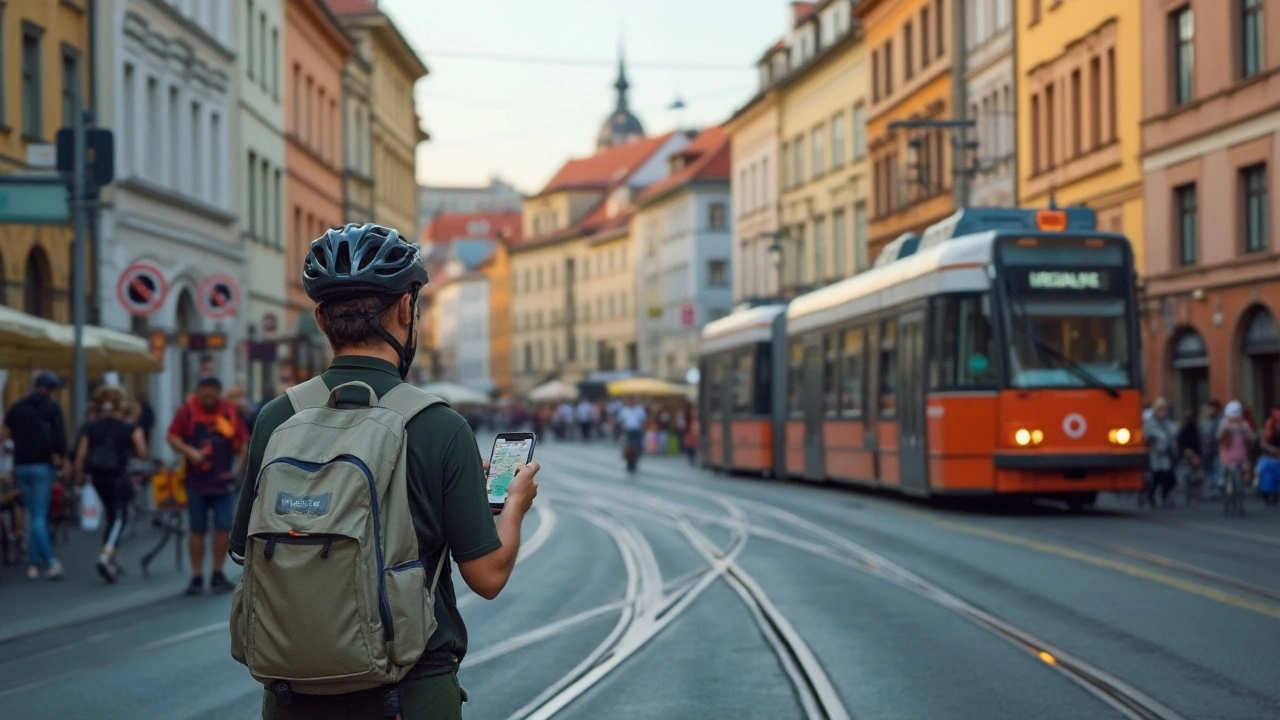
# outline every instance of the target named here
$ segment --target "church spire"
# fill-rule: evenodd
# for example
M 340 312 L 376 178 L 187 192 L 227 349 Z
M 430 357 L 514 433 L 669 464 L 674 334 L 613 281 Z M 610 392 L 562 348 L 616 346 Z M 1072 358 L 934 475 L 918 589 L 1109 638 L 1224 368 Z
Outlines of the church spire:
M 619 41 L 619 54 L 618 77 L 613 87 L 617 90 L 617 110 L 624 112 L 628 110 L 628 105 L 627 92 L 630 86 L 626 76 L 625 57 L 625 50 L 621 38 Z

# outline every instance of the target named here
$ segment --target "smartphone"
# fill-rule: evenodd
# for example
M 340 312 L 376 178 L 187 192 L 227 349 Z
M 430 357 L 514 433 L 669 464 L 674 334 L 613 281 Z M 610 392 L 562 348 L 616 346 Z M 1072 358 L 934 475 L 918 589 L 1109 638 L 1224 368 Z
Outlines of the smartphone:
M 489 502 L 492 510 L 499 511 L 505 506 L 508 486 L 516 474 L 517 466 L 529 463 L 532 459 L 537 438 L 533 432 L 512 432 L 498 434 L 491 452 L 486 480 Z

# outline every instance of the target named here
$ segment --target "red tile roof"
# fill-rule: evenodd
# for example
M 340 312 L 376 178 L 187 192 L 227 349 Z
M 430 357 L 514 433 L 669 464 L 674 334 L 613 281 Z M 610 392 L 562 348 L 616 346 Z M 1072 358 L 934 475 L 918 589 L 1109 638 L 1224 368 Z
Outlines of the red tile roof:
M 816 2 L 803 2 L 797 1 L 791 3 L 793 14 L 793 20 L 795 24 L 799 24 L 810 16 L 813 12 L 817 4 Z
M 517 243 L 522 239 L 522 217 L 520 211 L 506 212 L 491 212 L 465 213 L 443 213 L 436 215 L 424 229 L 421 240 L 423 244 L 446 244 L 458 239 L 488 239 L 501 240 L 509 245 Z
M 667 141 L 672 133 L 660 136 L 639 139 L 626 144 L 607 149 L 587 158 L 568 160 L 544 187 L 540 194 L 576 188 L 604 189 L 613 187 L 630 175 Z
M 334 14 L 343 15 L 372 14 L 378 12 L 377 0 L 324 0 Z
M 634 201 L 637 205 L 654 200 L 688 183 L 696 181 L 729 181 L 731 172 L 730 138 L 720 125 L 703 130 L 689 145 L 676 155 L 683 155 L 686 159 L 686 167 L 645 189 Z

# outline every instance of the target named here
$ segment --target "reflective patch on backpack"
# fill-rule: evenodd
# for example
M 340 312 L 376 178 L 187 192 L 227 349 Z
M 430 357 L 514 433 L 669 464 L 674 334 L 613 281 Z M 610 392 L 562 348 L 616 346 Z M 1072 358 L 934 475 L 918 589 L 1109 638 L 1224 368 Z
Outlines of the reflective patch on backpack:
M 323 516 L 329 512 L 333 493 L 326 493 L 319 495 L 306 495 L 296 496 L 284 491 L 277 493 L 275 505 L 275 513 L 279 515 L 295 514 L 302 515 Z

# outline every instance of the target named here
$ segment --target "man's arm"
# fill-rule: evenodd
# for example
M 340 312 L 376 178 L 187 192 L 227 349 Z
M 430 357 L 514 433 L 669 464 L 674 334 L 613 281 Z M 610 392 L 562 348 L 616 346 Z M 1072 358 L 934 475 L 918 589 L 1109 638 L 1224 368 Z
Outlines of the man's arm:
M 522 522 L 537 494 L 538 486 L 535 477 L 540 467 L 538 463 L 534 462 L 520 468 L 508 488 L 507 501 L 495 527 L 501 542 L 501 548 L 473 560 L 458 563 L 459 570 L 465 582 L 477 594 L 489 600 L 495 599 L 508 582 L 516 563 L 521 537 Z

